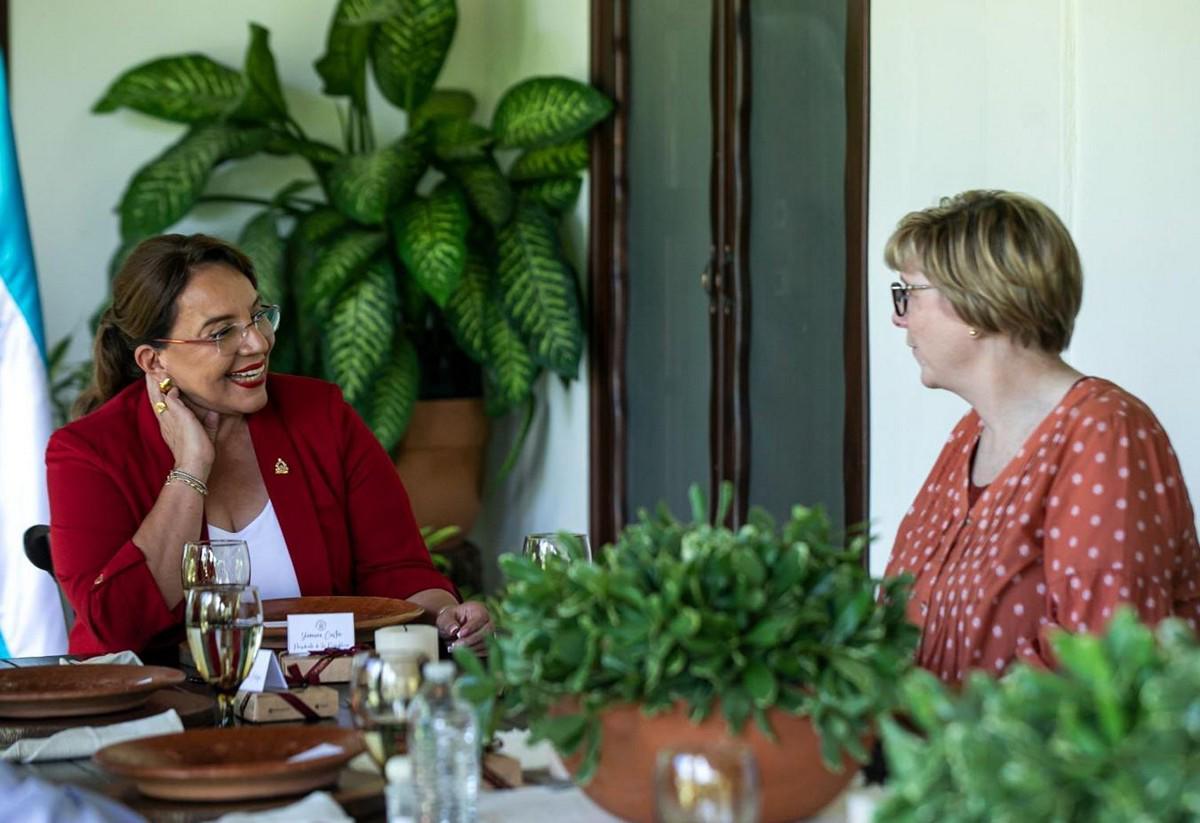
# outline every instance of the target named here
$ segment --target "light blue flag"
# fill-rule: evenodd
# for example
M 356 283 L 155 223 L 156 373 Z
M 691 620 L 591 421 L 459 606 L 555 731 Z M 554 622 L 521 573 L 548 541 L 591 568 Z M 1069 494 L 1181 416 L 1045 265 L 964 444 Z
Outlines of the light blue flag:
M 3 57 L 0 53 L 0 467 L 0 651 L 5 656 L 27 656 L 63 653 L 66 649 L 66 634 L 57 586 L 50 576 L 33 566 L 23 554 L 23 533 L 30 525 L 49 522 L 44 454 L 51 427 L 50 403 L 45 358 L 46 347 L 30 236 L 26 217 L 11 122 Z

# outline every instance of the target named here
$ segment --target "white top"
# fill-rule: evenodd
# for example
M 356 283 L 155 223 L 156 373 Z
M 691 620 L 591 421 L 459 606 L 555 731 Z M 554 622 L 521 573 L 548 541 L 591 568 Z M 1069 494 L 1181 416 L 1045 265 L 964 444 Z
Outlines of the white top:
M 236 532 L 229 532 L 208 523 L 209 538 L 213 540 L 226 539 L 246 541 L 251 556 L 251 583 L 257 586 L 262 600 L 279 598 L 298 597 L 301 593 L 295 571 L 279 522 L 272 504 L 269 498 L 265 507 L 245 528 Z

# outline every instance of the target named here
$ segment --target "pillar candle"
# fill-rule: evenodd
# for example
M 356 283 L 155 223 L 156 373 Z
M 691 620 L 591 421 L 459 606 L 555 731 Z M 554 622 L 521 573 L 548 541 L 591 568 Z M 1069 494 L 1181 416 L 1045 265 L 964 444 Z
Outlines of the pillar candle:
M 399 625 L 377 629 L 375 633 L 375 644 L 377 652 L 382 655 L 395 652 L 408 651 L 424 655 L 428 661 L 435 661 L 439 659 L 438 633 L 436 627 L 425 625 Z

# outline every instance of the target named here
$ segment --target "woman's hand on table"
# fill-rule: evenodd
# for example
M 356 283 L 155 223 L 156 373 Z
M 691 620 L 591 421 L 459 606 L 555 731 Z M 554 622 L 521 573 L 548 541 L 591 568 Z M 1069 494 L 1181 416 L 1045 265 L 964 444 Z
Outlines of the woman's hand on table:
M 493 631 L 492 621 L 485 604 L 475 601 L 469 601 L 445 607 L 437 614 L 436 625 L 440 636 L 449 642 L 451 650 L 464 644 L 478 655 L 483 654 L 487 647 L 487 639 Z

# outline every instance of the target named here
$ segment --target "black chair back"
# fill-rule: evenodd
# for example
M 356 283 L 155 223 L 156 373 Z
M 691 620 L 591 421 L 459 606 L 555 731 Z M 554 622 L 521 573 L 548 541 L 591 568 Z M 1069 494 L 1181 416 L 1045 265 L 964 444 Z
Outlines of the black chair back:
M 27 529 L 24 534 L 24 550 L 27 557 L 34 566 L 54 576 L 52 557 L 50 553 L 49 532 L 49 526 L 42 524 L 38 524 Z

